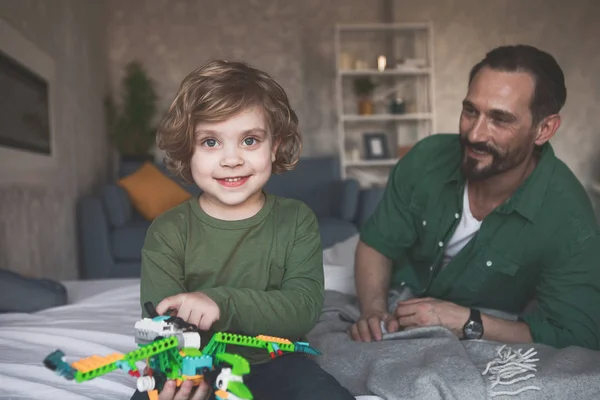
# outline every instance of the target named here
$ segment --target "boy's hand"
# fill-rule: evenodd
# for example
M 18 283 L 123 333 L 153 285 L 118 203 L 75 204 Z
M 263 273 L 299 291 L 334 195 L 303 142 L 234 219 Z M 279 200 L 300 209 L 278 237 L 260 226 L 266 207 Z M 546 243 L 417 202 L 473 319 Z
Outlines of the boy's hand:
M 194 292 L 192 293 L 184 293 L 165 298 L 157 305 L 156 310 L 159 315 L 164 315 L 168 309 L 177 310 L 177 317 L 181 318 L 189 323 L 198 326 L 199 330 L 208 331 L 211 327 L 220 317 L 220 310 L 218 306 L 212 299 L 201 292 Z
M 174 381 L 167 381 L 163 389 L 159 394 L 159 400 L 204 400 L 208 399 L 211 390 L 205 382 L 202 382 L 194 392 L 193 389 L 193 385 L 191 381 L 184 381 L 178 390 Z

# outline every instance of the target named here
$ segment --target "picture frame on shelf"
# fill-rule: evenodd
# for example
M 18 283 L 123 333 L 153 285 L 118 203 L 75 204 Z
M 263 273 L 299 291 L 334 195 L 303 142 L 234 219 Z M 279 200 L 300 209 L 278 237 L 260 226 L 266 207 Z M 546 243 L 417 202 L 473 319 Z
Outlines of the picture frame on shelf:
M 365 149 L 364 155 L 367 160 L 385 159 L 390 158 L 389 147 L 387 142 L 387 138 L 385 133 L 381 132 L 371 132 L 363 134 L 364 146 L 365 146 L 364 151 Z

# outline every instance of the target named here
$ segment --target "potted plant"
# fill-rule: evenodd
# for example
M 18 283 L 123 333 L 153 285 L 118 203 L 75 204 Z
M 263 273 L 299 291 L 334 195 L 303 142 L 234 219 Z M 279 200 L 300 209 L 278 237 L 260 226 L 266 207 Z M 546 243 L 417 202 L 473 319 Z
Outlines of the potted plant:
M 141 63 L 133 61 L 125 66 L 125 74 L 122 81 L 121 96 L 121 110 L 119 111 L 113 99 L 109 96 L 105 100 L 107 123 L 110 137 L 120 154 L 122 161 L 143 161 L 152 159 L 150 152 L 155 142 L 156 132 L 154 121 L 157 108 L 157 97 L 152 80 L 148 76 Z
M 354 80 L 354 92 L 358 99 L 358 113 L 361 115 L 368 115 L 373 114 L 373 105 L 372 94 L 376 86 L 370 77 L 359 77 Z

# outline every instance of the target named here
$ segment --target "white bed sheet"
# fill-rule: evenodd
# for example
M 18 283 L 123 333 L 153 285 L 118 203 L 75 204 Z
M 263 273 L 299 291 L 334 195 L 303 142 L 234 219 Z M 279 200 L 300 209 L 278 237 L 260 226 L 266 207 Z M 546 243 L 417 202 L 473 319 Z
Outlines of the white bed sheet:
M 69 295 L 70 304 L 30 314 L 0 314 L 0 399 L 57 399 L 72 400 L 95 399 L 129 399 L 135 390 L 135 379 L 120 371 L 114 372 L 85 383 L 75 383 L 62 378 L 43 366 L 42 361 L 47 354 L 59 348 L 66 353 L 68 362 L 95 354 L 107 355 L 113 352 L 127 352 L 135 349 L 136 345 L 133 338 L 133 325 L 140 317 L 139 292 L 139 279 L 125 280 L 65 282 Z

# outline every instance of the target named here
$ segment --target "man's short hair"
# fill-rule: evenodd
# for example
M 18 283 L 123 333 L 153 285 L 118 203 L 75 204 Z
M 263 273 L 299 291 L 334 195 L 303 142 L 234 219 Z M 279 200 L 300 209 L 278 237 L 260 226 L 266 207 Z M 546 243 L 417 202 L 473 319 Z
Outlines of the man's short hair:
M 515 45 L 513 46 L 500 46 L 487 53 L 485 57 L 471 69 L 469 77 L 469 85 L 477 73 L 484 67 L 488 67 L 494 70 L 506 72 L 527 72 L 533 76 L 535 83 L 534 92 L 530 106 L 533 126 L 537 125 L 542 119 L 550 115 L 557 114 L 565 104 L 567 93 L 565 85 L 563 72 L 553 56 L 548 53 L 528 45 Z

